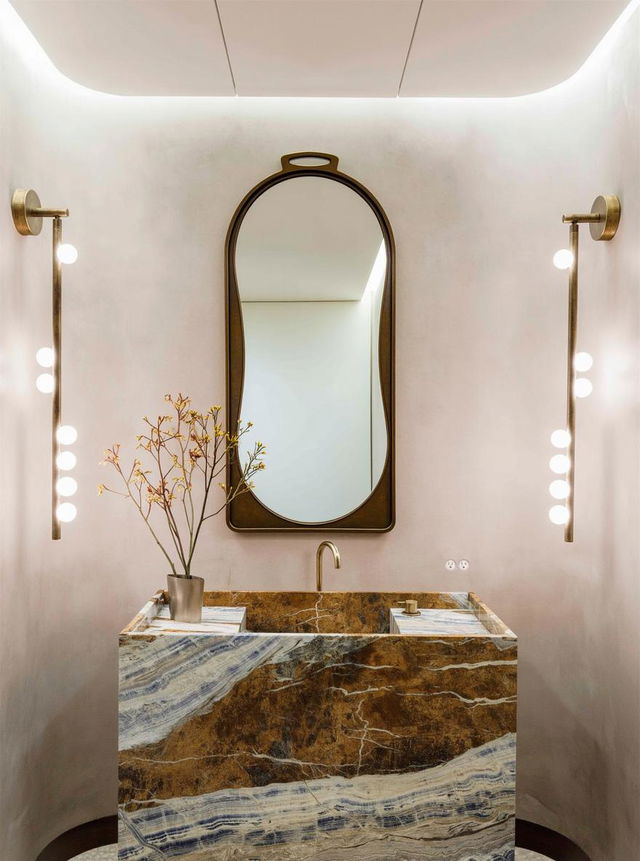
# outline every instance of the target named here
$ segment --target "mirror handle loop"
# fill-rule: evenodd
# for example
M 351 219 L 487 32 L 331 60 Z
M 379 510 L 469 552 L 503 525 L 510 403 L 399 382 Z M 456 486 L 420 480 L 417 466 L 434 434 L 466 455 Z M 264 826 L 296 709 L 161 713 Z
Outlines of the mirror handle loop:
M 282 172 L 287 172 L 311 170 L 315 171 L 319 170 L 331 172 L 337 172 L 339 159 L 336 155 L 318 152 L 297 152 L 295 153 L 286 154 L 281 157 Z M 310 159 L 323 160 L 325 163 L 311 164 L 298 163 L 303 159 Z

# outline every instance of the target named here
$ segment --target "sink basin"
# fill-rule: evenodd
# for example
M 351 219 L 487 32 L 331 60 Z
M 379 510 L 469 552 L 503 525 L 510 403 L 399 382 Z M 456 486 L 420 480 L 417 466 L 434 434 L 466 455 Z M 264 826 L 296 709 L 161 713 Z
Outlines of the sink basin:
M 179 858 L 194 861 L 286 861 L 290 859 L 396 861 L 511 861 L 514 857 L 517 638 L 474 593 L 207 592 L 201 625 L 173 623 L 168 617 L 164 592 L 147 604 L 120 635 L 120 736 L 119 859 Z M 408 616 L 391 606 L 410 597 L 418 600 L 420 616 Z

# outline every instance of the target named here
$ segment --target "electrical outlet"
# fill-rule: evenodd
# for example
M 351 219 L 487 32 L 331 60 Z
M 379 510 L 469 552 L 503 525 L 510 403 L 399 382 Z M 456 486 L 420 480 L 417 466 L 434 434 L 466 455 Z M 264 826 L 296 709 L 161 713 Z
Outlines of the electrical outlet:
M 456 564 L 455 560 L 451 559 L 448 559 L 445 564 L 445 568 L 450 571 L 455 570 L 456 568 Z
M 468 560 L 467 559 L 463 559 L 458 562 L 458 568 L 461 570 L 467 570 L 470 568 L 470 564 Z

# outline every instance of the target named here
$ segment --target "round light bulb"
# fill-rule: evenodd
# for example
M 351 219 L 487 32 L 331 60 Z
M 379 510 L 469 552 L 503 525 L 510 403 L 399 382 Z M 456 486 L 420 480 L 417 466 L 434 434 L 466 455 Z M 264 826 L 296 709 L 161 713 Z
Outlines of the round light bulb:
M 551 442 L 554 447 L 559 448 L 565 448 L 569 446 L 571 439 L 571 435 L 567 430 L 563 429 L 556 429 L 551 435 Z
M 593 391 L 593 386 L 590 380 L 584 377 L 581 377 L 574 380 L 573 390 L 575 397 L 580 398 L 588 397 Z
M 593 365 L 593 357 L 587 352 L 578 352 L 574 357 L 574 369 L 579 372 L 585 372 L 590 370 Z
M 76 492 L 78 488 L 77 480 L 69 476 L 65 476 L 58 479 L 56 483 L 56 490 L 59 495 L 65 497 L 73 496 Z
M 549 511 L 549 517 L 552 523 L 559 525 L 565 525 L 570 520 L 570 513 L 568 508 L 563 505 L 553 505 Z
M 43 373 L 38 376 L 36 380 L 36 386 L 38 390 L 43 393 L 49 393 L 53 392 L 54 388 L 54 378 L 52 374 L 48 373 Z
M 570 460 L 567 455 L 557 454 L 552 457 L 549 462 L 550 469 L 557 474 L 563 474 L 568 472 L 570 464 Z
M 74 520 L 77 514 L 76 506 L 72 503 L 68 502 L 63 502 L 58 505 L 56 509 L 56 517 L 61 522 L 70 522 Z
M 560 270 L 567 270 L 573 265 L 574 259 L 573 253 L 568 249 L 560 249 L 553 256 L 553 265 Z
M 49 368 L 53 367 L 54 361 L 54 350 L 50 347 L 42 347 L 36 351 L 36 360 L 39 365 L 44 368 Z
M 65 264 L 73 264 L 78 259 L 78 253 L 76 248 L 72 244 L 66 243 L 61 243 L 57 249 L 57 257 L 59 262 Z
M 76 442 L 78 436 L 77 431 L 72 425 L 61 425 L 56 432 L 56 438 L 59 443 L 65 445 L 70 445 Z
M 57 455 L 56 464 L 59 469 L 67 471 L 72 469 L 76 466 L 77 460 L 76 455 L 70 451 L 62 451 Z
M 556 499 L 565 499 L 569 497 L 570 487 L 568 481 L 562 479 L 558 479 L 551 482 L 549 486 L 549 491 L 552 497 Z

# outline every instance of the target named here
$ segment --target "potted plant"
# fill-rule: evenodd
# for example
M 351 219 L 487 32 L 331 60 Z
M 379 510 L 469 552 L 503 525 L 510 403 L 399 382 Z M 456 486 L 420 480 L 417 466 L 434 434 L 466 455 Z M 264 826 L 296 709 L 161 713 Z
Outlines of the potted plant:
M 159 415 L 154 422 L 144 416 L 145 432 L 137 436 L 137 447 L 146 454 L 134 458 L 130 465 L 122 466 L 119 442 L 105 451 L 102 463 L 111 466 L 116 472 L 123 486 L 123 491 L 99 484 L 98 493 L 111 492 L 130 500 L 142 518 L 169 565 L 170 571 L 167 576 L 171 618 L 178 621 L 197 622 L 201 620 L 204 578 L 192 575 L 192 563 L 203 523 L 223 511 L 232 500 L 253 488 L 252 477 L 266 466 L 262 458 L 267 448 L 257 441 L 240 468 L 241 478 L 236 487 L 228 487 L 220 478 L 228 462 L 238 462 L 238 444 L 252 426 L 251 422 L 239 423 L 234 433 L 225 429 L 221 421 L 221 405 L 211 406 L 204 414 L 191 408 L 191 400 L 187 395 L 165 396 L 172 409 L 171 415 Z M 213 503 L 213 485 L 224 495 L 221 504 Z

